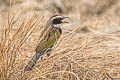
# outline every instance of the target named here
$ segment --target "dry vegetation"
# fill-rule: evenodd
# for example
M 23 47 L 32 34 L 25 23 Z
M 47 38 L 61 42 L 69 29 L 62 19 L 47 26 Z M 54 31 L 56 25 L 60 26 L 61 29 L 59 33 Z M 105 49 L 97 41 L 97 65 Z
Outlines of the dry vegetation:
M 49 58 L 45 55 L 44 54 L 43 60 L 39 60 L 39 61 L 32 71 L 26 72 L 23 71 L 25 66 L 34 54 L 35 52 L 34 50 L 39 42 L 40 37 L 40 33 L 49 17 L 54 14 L 53 13 L 54 9 L 47 10 L 43 9 L 41 11 L 42 6 L 38 7 L 34 6 L 32 8 L 30 7 L 32 6 L 23 8 L 24 7 L 20 5 L 22 4 L 17 4 L 10 7 L 5 11 L 0 11 L 4 14 L 1 15 L 0 26 L 0 80 L 120 80 L 120 25 L 120 15 L 119 0 L 118 1 L 118 3 L 115 2 L 111 0 L 107 0 L 103 3 L 96 0 L 96 5 L 92 6 L 86 7 L 88 3 L 86 4 L 81 4 L 86 0 L 81 0 L 81 3 L 79 3 L 79 0 L 74 0 L 76 1 L 72 3 L 67 0 L 65 0 L 66 7 L 65 5 L 66 10 L 65 8 L 62 13 L 62 9 L 57 11 L 64 15 L 66 15 L 70 17 L 69 22 L 69 24 L 67 24 L 62 27 L 63 31 L 63 34 L 59 41 L 56 48 L 51 52 L 51 56 Z M 42 0 L 35 0 L 43 4 L 46 0 L 40 1 Z M 59 6 L 55 6 L 57 10 Z M 74 5 L 79 4 L 79 7 Z M 45 4 L 50 4 L 49 2 Z M 98 5 L 97 6 L 98 3 L 102 3 Z M 20 6 L 18 10 L 18 5 Z M 87 14 L 90 13 L 90 15 Z M 79 9 L 82 8 L 84 9 Z M 92 9 L 87 9 L 90 8 Z M 68 9 L 68 13 L 67 12 Z

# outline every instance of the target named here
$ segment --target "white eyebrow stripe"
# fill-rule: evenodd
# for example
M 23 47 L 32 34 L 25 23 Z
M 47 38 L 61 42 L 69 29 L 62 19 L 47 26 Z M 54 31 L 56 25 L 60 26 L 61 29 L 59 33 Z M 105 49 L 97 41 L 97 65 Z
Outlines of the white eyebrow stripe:
M 62 16 L 56 16 L 51 19 L 52 20 L 53 20 L 57 18 L 62 18 Z

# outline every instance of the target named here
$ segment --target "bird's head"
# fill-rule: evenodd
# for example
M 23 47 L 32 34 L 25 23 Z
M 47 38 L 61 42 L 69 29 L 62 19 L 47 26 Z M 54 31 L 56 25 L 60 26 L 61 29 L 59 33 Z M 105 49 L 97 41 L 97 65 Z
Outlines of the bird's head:
M 69 18 L 64 16 L 58 15 L 53 15 L 48 21 L 46 27 L 50 27 L 48 26 L 55 27 L 61 27 L 59 26 L 65 23 L 69 23 L 63 19 Z

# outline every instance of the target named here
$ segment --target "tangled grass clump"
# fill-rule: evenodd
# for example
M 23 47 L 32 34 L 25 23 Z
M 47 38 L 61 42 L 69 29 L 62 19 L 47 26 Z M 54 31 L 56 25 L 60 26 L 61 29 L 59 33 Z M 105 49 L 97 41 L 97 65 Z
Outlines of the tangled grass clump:
M 0 79 L 3 80 L 14 80 L 10 78 L 15 78 L 15 76 L 13 76 L 14 72 L 17 71 L 15 62 L 16 64 L 17 55 L 21 53 L 22 46 L 26 43 L 26 40 L 30 37 L 34 30 L 36 30 L 37 27 L 40 26 L 40 22 L 39 24 L 37 17 L 36 19 L 35 13 L 31 13 L 31 15 L 24 16 L 24 11 L 19 11 L 15 12 L 15 11 L 12 13 L 9 8 L 8 13 L 7 20 L 3 21 L 4 24 L 3 24 L 1 32 L 0 45 Z

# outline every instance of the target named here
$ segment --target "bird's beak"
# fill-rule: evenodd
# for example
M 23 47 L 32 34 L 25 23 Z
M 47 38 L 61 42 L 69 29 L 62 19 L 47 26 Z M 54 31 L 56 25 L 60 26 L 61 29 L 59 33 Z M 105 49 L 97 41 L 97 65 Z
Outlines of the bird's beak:
M 62 24 L 68 23 L 70 23 L 64 20 L 65 19 L 70 17 L 63 17 Z
M 70 18 L 65 16 L 64 16 L 63 19 Z

